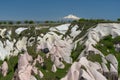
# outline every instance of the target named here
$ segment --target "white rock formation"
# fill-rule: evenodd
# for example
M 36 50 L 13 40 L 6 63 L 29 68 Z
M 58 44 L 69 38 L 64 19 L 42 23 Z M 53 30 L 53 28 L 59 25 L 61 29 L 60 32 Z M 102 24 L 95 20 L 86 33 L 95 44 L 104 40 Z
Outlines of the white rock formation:
M 56 66 L 53 64 L 52 69 L 51 71 L 54 72 L 58 71 L 57 70 Z
M 27 29 L 29 28 L 27 28 L 21 27 L 17 29 L 14 31 L 18 34 L 19 34 L 23 31 Z
M 101 72 L 102 72 L 103 69 L 103 72 L 109 72 L 109 70 L 106 65 L 107 63 L 106 58 L 110 63 L 111 61 L 110 68 L 110 72 L 117 72 L 118 66 L 118 62 L 116 58 L 114 58 L 116 57 L 110 54 L 109 55 L 105 57 L 100 51 L 93 47 L 94 44 L 94 47 L 97 43 L 97 42 L 101 41 L 99 40 L 105 37 L 105 36 L 112 35 L 113 38 L 115 38 L 115 37 L 120 35 L 120 24 L 112 23 L 100 23 L 102 24 L 98 24 L 96 28 L 93 28 L 89 29 L 87 33 L 86 34 L 87 38 L 88 37 L 85 42 L 84 44 L 86 48 L 82 51 L 78 59 L 79 59 L 79 62 L 77 62 L 81 64 L 81 66 L 84 66 L 86 70 L 84 70 L 82 69 L 77 72 L 80 72 L 82 70 L 82 75 L 81 73 L 80 77 L 82 77 L 88 80 L 107 80 L 102 74 Z M 103 62 L 102 64 L 102 68 L 100 65 L 101 64 L 97 64 L 89 61 L 85 58 L 88 54 L 92 53 L 91 52 L 95 54 L 100 54 Z M 63 79 L 64 80 L 70 80 L 65 77 Z M 68 74 L 66 76 L 70 77 L 72 76 Z M 72 71 L 71 69 L 68 71 Z M 82 37 L 80 40 L 83 39 Z M 84 73 L 86 74 L 83 75 L 83 73 Z M 73 63 L 72 67 L 74 65 Z M 99 70 L 100 70 L 102 71 L 98 71 Z M 88 75 L 89 73 L 89 77 Z M 73 78 L 72 80 L 74 80 Z M 78 80 L 77 78 L 76 80 Z M 87 76 L 84 76 L 85 75 Z
M 117 70 L 115 68 L 111 63 L 110 66 L 110 72 L 116 72 L 117 74 Z
M 98 24 L 96 28 L 90 29 L 89 28 L 88 33 L 86 33 L 88 38 L 85 42 L 84 44 L 86 47 L 83 51 L 88 52 L 91 51 L 92 51 L 97 54 L 100 54 L 103 58 L 104 56 L 100 51 L 93 47 L 94 44 L 94 47 L 97 43 L 97 42 L 101 41 L 99 40 L 105 37 L 105 36 L 112 35 L 113 38 L 120 35 L 120 24 L 112 23 L 100 23 L 102 24 Z M 86 54 L 83 52 L 82 53 L 79 57 L 80 58 L 84 56 Z
M 26 50 L 28 50 L 26 48 L 27 44 L 26 46 L 27 42 L 27 37 L 23 37 L 22 40 L 18 40 L 16 44 L 16 46 L 19 51 Z
M 104 73 L 105 72 L 109 72 L 109 70 L 106 65 L 107 64 L 103 63 L 101 65 Z
M 118 62 L 115 56 L 111 54 L 110 54 L 106 56 L 106 59 L 110 62 L 111 62 L 115 69 L 117 70 L 118 68 Z
M 79 61 L 73 63 L 68 73 L 62 80 L 78 80 L 83 78 L 89 80 L 106 80 L 102 73 L 105 72 L 113 72 L 117 73 L 118 67 L 118 62 L 114 55 L 110 54 L 109 55 L 105 57 L 101 52 L 94 47 L 93 48 L 93 44 L 95 46 L 100 40 L 101 39 L 105 37 L 105 36 L 112 35 L 113 38 L 120 35 L 120 24 L 112 23 L 100 23 L 102 24 L 98 24 L 96 28 L 92 28 L 88 30 L 84 37 L 88 37 L 83 41 L 81 41 L 85 38 L 78 39 L 80 40 L 80 43 L 84 43 L 85 47 L 85 48 L 81 53 L 79 57 Z M 62 69 L 66 66 L 63 64 L 63 60 L 64 61 L 68 63 L 72 63 L 71 52 L 71 51 L 74 47 L 74 43 L 73 40 L 77 35 L 81 33 L 80 29 L 79 31 L 77 25 L 74 26 L 69 26 L 72 24 L 62 24 L 64 25 L 57 26 L 53 28 L 49 28 L 51 32 L 46 33 L 48 34 L 38 34 L 41 36 L 38 36 L 37 41 L 38 45 L 37 47 L 37 51 L 43 49 L 47 48 L 48 50 L 48 54 L 47 52 L 46 57 L 48 57 L 50 56 L 52 62 L 54 63 L 51 70 L 56 73 L 57 69 L 58 68 Z M 34 37 L 31 37 L 27 42 L 28 37 L 23 36 L 22 38 L 17 41 L 14 39 L 12 42 L 11 35 L 11 30 L 4 29 L 0 29 L 0 35 L 3 39 L 8 38 L 7 40 L 0 40 L 0 60 L 4 60 L 7 57 L 11 55 L 16 54 L 22 51 L 23 50 L 27 51 L 26 47 L 29 46 L 33 46 L 31 45 L 36 41 L 31 42 L 31 39 L 34 39 Z M 33 79 L 35 80 L 31 74 L 32 72 L 35 74 L 39 74 L 40 78 L 43 78 L 44 74 L 39 70 L 35 67 L 36 62 L 37 62 L 42 65 L 42 64 L 44 61 L 41 56 L 39 56 L 34 60 L 33 61 L 32 57 L 27 53 L 20 55 L 18 63 L 18 68 L 16 72 L 20 80 L 31 80 L 31 75 Z M 86 59 L 86 55 L 87 57 L 89 53 L 100 54 L 102 61 L 101 66 L 100 64 L 96 62 L 92 62 Z M 8 68 L 6 63 L 3 63 L 2 67 L 1 67 L 3 75 L 5 76 L 7 73 Z M 14 31 L 18 34 L 21 34 L 21 32 L 28 29 L 29 28 L 19 28 Z M 70 27 L 71 27 L 71 30 L 67 37 L 62 39 L 63 35 L 62 34 L 65 34 Z M 107 61 L 111 62 L 110 63 L 110 70 L 106 67 Z M 61 35 L 57 35 L 54 31 L 60 32 L 61 34 Z M 115 45 L 119 48 L 120 46 L 120 45 Z M 33 62 L 33 64 L 30 64 L 30 62 Z M 7 31 L 7 35 L 6 33 Z M 15 43 L 16 41 L 16 45 Z M 14 46 L 15 44 L 15 48 Z
M 7 40 L 5 42 L 4 40 L 5 46 L 4 45 L 1 40 L 0 43 L 0 60 L 4 60 L 6 56 L 9 57 L 10 53 L 11 55 L 14 48 L 14 46 L 13 48 L 14 42 L 9 42 L 11 41 Z M 3 53 L 4 53 L 4 54 L 3 55 Z
M 67 33 L 66 32 L 69 28 L 70 24 L 68 23 L 69 24 L 64 24 L 54 27 L 50 28 L 50 31 L 57 31 L 63 34 Z
M 50 28 L 50 31 L 56 31 L 60 33 L 65 34 L 68 31 L 69 27 L 73 27 L 71 28 L 71 32 L 70 35 L 71 37 L 75 38 L 79 34 L 82 32 L 79 30 L 76 29 L 80 27 L 77 25 L 72 26 L 71 24 L 63 24 L 55 27 Z M 71 26 L 70 26 L 71 25 Z
M 77 25 L 76 25 L 72 27 L 70 37 L 71 35 L 74 39 L 79 33 L 80 35 L 81 31 L 76 29 L 80 27 Z
M 5 33 L 7 29 L 3 28 L 5 29 L 0 29 L 0 36 L 3 38 L 5 38 Z

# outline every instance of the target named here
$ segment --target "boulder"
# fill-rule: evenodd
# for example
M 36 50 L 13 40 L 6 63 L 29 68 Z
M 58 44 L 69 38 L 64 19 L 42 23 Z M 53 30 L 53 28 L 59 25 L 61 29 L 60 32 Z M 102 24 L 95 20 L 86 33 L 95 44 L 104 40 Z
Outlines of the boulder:
M 56 66 L 53 64 L 52 69 L 51 71 L 54 72 L 58 71 L 57 70 Z
M 4 61 L 1 67 L 1 71 L 3 76 L 5 77 L 7 75 L 8 71 L 8 65 L 6 61 Z
M 60 80 L 79 80 L 80 70 L 81 66 L 82 65 L 77 62 L 74 62 L 71 67 L 66 76 Z
M 30 80 L 38 80 L 32 75 L 31 75 Z
M 79 61 L 80 62 L 74 62 L 71 67 L 66 76 L 60 80 L 85 80 L 83 79 L 88 80 L 107 80 L 102 74 L 100 70 L 101 70 L 101 68 L 100 64 L 96 63 L 97 62 L 94 63 L 90 61 L 87 60 L 86 57 L 82 57 Z
M 41 71 L 38 71 L 38 74 L 40 78 L 43 78 L 44 75 L 43 74 Z
M 17 73 L 19 80 L 30 80 L 31 74 L 32 66 L 29 62 L 30 59 L 31 61 L 31 57 L 26 53 L 25 54 L 21 54 L 19 57 L 18 64 L 18 75 Z
M 118 67 L 118 62 L 116 58 L 113 54 L 110 54 L 106 56 L 106 59 L 110 62 L 111 62 L 113 66 L 114 66 L 117 71 Z
M 32 67 L 32 73 L 36 75 L 38 74 L 38 69 L 36 67 Z

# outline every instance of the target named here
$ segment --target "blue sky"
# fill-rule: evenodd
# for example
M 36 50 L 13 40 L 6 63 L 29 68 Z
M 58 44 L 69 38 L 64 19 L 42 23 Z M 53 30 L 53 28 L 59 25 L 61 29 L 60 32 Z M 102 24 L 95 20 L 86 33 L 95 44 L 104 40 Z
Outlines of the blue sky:
M 99 18 L 110 19 L 114 20 L 118 18 L 120 18 L 120 0 L 0 0 L 0 20 L 27 20 L 25 19 L 32 20 L 57 20 L 62 18 L 63 17 L 68 15 L 69 14 L 73 14 L 79 17 L 86 18 Z

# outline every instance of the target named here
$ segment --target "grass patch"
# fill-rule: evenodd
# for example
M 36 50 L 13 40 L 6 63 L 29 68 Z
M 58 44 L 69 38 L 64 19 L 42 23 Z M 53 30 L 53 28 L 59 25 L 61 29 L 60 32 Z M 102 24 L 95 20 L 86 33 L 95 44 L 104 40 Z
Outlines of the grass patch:
M 99 54 L 95 54 L 93 53 L 92 55 L 92 53 L 88 55 L 87 58 L 89 60 L 93 62 L 97 62 L 101 63 L 102 61 L 101 56 Z
M 40 55 L 44 58 L 45 62 L 44 61 L 44 66 L 41 66 L 41 65 L 37 63 L 36 66 L 44 75 L 45 76 L 41 79 L 40 78 L 38 75 L 35 75 L 35 76 L 38 80 L 59 80 L 66 75 L 67 72 L 71 65 L 72 64 L 68 64 L 64 62 L 63 63 L 65 64 L 65 68 L 63 69 L 57 69 L 57 73 L 56 71 L 55 73 L 51 71 L 53 63 L 50 58 L 51 57 L 47 58 L 46 58 L 44 53 L 40 52 L 42 53 L 37 53 Z
M 76 49 L 72 51 L 71 56 L 74 62 L 75 61 L 76 61 L 78 57 L 82 51 L 85 47 L 85 46 L 79 44 L 79 43 L 78 41 Z
M 113 40 L 111 35 L 109 36 L 107 36 L 102 39 L 95 47 L 96 48 L 99 50 L 106 56 L 109 54 L 113 54 L 116 58 L 118 62 L 118 73 L 120 73 L 120 52 L 115 51 L 115 49 L 113 45 L 117 43 L 119 43 L 120 39 L 120 36 L 119 36 L 115 38 Z M 110 65 L 110 64 L 109 62 L 107 65 L 108 69 Z M 110 52 L 107 51 L 108 49 L 109 51 Z M 102 44 L 104 45 L 101 45 Z
M 8 72 L 6 76 L 4 78 L 0 72 L 0 80 L 12 80 L 12 79 L 14 75 L 15 69 L 18 67 L 16 66 L 18 63 L 18 56 L 10 56 L 12 57 L 8 60 L 6 59 L 8 66 Z

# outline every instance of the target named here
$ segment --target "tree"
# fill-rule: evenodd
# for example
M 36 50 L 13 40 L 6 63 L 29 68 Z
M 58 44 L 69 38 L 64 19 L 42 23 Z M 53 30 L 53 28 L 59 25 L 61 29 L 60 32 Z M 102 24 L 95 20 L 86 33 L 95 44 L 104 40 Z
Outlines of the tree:
M 17 21 L 16 24 L 21 24 L 21 21 Z
M 49 23 L 49 21 L 45 21 L 45 23 Z
M 117 21 L 120 21 L 120 18 L 118 18 Z
M 13 23 L 14 22 L 10 21 L 7 23 L 12 25 Z
M 30 19 L 29 24 L 33 24 L 34 22 L 35 21 L 31 20 Z
M 2 23 L 3 22 L 0 22 L 0 26 Z
M 25 20 L 24 23 L 27 24 L 28 24 L 28 20 Z
M 6 20 L 5 22 L 4 20 L 3 24 L 7 24 Z

